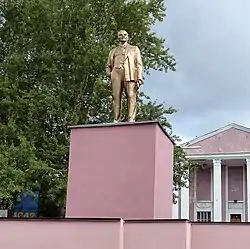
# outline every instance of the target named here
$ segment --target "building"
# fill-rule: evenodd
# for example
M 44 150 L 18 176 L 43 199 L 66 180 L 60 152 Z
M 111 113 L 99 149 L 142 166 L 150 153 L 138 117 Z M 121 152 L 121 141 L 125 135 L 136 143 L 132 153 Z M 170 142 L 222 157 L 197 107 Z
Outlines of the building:
M 227 222 L 240 221 L 250 221 L 250 128 L 246 127 L 233 123 L 218 129 L 185 143 L 183 147 L 189 158 L 200 165 L 195 172 L 190 173 L 190 180 L 188 188 L 181 189 L 179 202 L 173 208 L 173 218 L 188 219 L 192 221 L 223 221 Z

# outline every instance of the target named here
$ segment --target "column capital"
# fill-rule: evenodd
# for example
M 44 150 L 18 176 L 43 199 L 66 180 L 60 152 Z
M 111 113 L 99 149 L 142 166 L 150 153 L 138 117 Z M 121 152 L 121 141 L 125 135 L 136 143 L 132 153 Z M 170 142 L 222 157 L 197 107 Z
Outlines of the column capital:
M 246 162 L 249 167 L 250 165 L 250 157 L 248 158 L 246 158 Z
M 213 165 L 221 165 L 221 159 L 213 159 Z

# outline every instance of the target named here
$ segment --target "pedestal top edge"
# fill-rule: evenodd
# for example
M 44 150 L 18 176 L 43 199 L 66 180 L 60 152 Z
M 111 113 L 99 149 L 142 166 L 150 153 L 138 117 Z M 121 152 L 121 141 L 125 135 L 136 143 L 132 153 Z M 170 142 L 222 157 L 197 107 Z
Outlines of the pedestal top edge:
M 159 124 L 159 122 L 157 121 L 141 121 L 139 122 L 126 122 L 110 123 L 105 123 L 93 124 L 89 124 L 75 125 L 69 126 L 70 129 L 79 128 L 86 128 L 103 127 L 107 127 L 124 126 L 135 125 L 152 124 Z
M 174 146 L 175 144 L 175 142 L 174 141 L 167 132 L 158 121 L 141 121 L 139 122 L 128 122 L 112 123 L 108 123 L 94 124 L 90 124 L 76 125 L 68 126 L 69 129 L 89 128 L 105 127 L 109 127 L 126 126 L 141 125 L 154 124 L 158 125 L 162 131 L 168 138 L 173 144 Z

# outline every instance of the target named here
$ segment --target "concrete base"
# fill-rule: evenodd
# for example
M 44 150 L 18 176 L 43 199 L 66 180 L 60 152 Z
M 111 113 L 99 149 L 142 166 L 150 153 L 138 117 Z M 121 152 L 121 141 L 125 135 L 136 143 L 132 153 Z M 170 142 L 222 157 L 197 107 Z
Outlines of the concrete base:
M 67 218 L 109 217 L 120 217 L 124 219 L 141 219 L 172 218 L 173 159 L 173 142 L 165 132 L 158 122 L 138 122 L 134 123 L 124 123 L 112 124 L 75 126 L 71 127 L 69 169 L 67 194 L 66 215 Z

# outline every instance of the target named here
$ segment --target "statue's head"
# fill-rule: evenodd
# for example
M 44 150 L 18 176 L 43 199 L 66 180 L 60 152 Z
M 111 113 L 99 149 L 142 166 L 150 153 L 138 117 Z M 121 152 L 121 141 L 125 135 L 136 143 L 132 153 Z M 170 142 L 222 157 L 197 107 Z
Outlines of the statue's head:
M 128 33 L 124 30 L 120 30 L 118 33 L 118 41 L 121 42 L 127 42 L 129 38 Z

